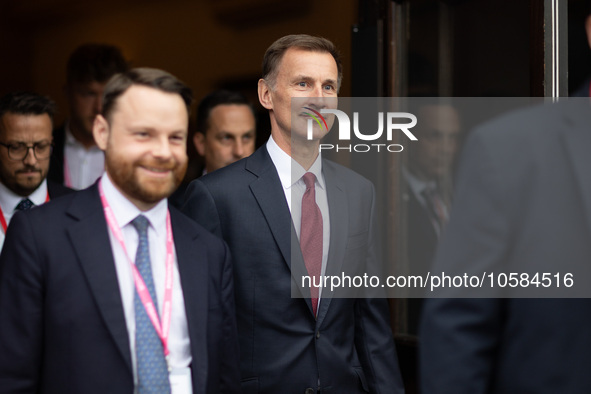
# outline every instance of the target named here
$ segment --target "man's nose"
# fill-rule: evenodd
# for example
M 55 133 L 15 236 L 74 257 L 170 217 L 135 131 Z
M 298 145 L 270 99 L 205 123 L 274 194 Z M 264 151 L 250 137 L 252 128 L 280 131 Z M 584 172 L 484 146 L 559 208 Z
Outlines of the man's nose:
M 153 156 L 159 158 L 164 159 L 168 159 L 172 156 L 172 152 L 168 138 L 160 138 L 155 141 L 154 144 L 152 151 Z
M 37 162 L 37 161 L 34 150 L 34 146 L 28 146 L 26 155 L 23 160 L 24 163 L 30 166 L 34 166 Z
M 457 150 L 457 141 L 454 137 L 450 137 L 448 138 L 444 138 L 442 142 L 442 149 L 446 154 L 451 155 L 455 155 L 455 154 Z
M 336 108 L 338 101 L 337 97 L 333 94 L 328 95 L 326 89 L 321 85 L 315 87 L 312 91 L 311 96 L 307 100 L 307 104 L 313 108 L 319 110 L 323 108 Z
M 244 154 L 244 143 L 238 139 L 234 145 L 233 148 L 233 153 L 234 157 L 238 158 L 242 158 Z

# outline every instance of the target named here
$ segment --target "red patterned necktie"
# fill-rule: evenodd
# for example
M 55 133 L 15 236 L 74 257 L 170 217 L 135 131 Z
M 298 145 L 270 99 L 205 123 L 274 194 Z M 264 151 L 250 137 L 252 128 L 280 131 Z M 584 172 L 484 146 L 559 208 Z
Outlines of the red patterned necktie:
M 322 264 L 323 240 L 323 223 L 321 211 L 316 203 L 315 188 L 315 182 L 316 178 L 313 173 L 308 172 L 302 177 L 307 188 L 302 199 L 302 207 L 300 237 L 300 246 L 308 273 L 312 279 L 311 296 L 312 307 L 314 315 L 317 315 L 319 288 L 314 286 L 314 283 L 319 284 Z

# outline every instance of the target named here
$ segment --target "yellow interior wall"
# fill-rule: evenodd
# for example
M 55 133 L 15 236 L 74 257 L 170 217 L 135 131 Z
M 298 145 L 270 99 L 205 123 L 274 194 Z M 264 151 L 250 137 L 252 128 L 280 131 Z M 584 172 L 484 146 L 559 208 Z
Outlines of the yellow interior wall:
M 342 97 L 350 95 L 350 66 L 351 26 L 357 22 L 357 0 L 311 0 L 302 9 L 301 15 L 282 16 L 281 21 L 274 22 L 262 19 L 245 28 L 232 27 L 221 23 L 215 16 L 216 0 L 135 1 L 131 0 L 75 3 L 63 0 L 55 2 L 59 5 L 51 8 L 51 1 L 45 1 L 45 9 L 31 8 L 31 17 L 22 9 L 5 12 L 0 17 L 9 23 L 0 28 L 0 52 L 8 61 L 0 65 L 0 93 L 17 89 L 31 89 L 51 96 L 58 103 L 59 113 L 56 119 L 58 125 L 68 114 L 62 89 L 65 79 L 65 67 L 68 56 L 78 45 L 89 42 L 109 43 L 120 47 L 133 66 L 147 66 L 165 69 L 180 78 L 193 88 L 196 101 L 218 86 L 222 81 L 240 79 L 253 79 L 253 98 L 256 91 L 256 79 L 260 74 L 262 57 L 267 47 L 276 39 L 286 34 L 303 33 L 323 36 L 338 44 L 343 56 L 345 78 L 341 92 Z M 241 5 L 247 5 L 251 1 L 243 0 Z M 226 0 L 218 0 L 217 6 Z

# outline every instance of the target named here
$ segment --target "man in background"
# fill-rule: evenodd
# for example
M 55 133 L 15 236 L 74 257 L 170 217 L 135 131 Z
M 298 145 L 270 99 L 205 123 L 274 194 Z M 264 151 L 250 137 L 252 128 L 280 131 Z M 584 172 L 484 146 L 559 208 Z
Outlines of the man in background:
M 93 122 L 96 115 L 101 113 L 103 94 L 106 83 L 114 74 L 124 72 L 128 69 L 127 63 L 120 51 L 117 47 L 103 44 L 86 44 L 77 48 L 71 55 L 67 64 L 65 92 L 69 108 L 69 116 L 64 125 L 54 131 L 54 149 L 51 160 L 50 171 L 48 177 L 56 182 L 61 183 L 73 189 L 83 189 L 94 183 L 102 174 L 104 170 L 104 154 L 96 145 L 92 133 Z
M 253 107 L 242 93 L 225 90 L 218 90 L 206 96 L 200 103 L 197 110 L 197 128 L 193 141 L 198 153 L 203 157 L 205 162 L 204 173 L 209 173 L 250 155 L 255 151 L 256 129 L 256 121 Z
M 36 205 L 40 205 L 54 198 L 73 191 L 55 182 L 46 180 L 49 167 L 49 160 L 52 149 L 52 125 L 55 108 L 54 102 L 48 98 L 34 93 L 24 92 L 13 92 L 0 98 L 0 223 L 2 230 L 0 237 L 0 249 L 2 246 L 7 228 L 14 213 L 19 210 L 26 210 Z
M 414 129 L 418 140 L 410 146 L 406 165 L 402 171 L 405 187 L 403 196 L 407 241 L 406 246 L 408 269 L 413 274 L 425 275 L 431 267 L 438 242 L 448 218 L 451 204 L 452 176 L 453 168 L 458 150 L 460 135 L 460 121 L 457 110 L 451 105 L 432 99 L 413 98 L 418 104 L 416 115 L 421 121 Z M 421 298 L 409 298 L 408 303 L 408 334 L 418 335 L 418 325 L 422 302 Z
M 238 92 L 223 90 L 218 90 L 211 93 L 202 99 L 197 109 L 197 129 L 193 139 L 194 146 L 204 161 L 204 166 L 199 176 L 209 173 L 226 166 L 238 160 L 251 155 L 255 151 L 256 131 L 256 120 L 252 105 L 244 95 Z M 185 192 L 188 186 L 188 182 L 184 182 L 170 198 L 171 202 L 180 208 L 183 204 Z

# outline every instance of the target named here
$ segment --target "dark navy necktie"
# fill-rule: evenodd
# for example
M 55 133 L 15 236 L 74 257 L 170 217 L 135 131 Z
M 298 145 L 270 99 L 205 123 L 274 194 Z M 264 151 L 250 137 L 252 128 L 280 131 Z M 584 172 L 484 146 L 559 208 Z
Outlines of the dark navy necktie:
M 28 210 L 34 206 L 36 205 L 30 200 L 31 199 L 25 198 L 21 200 L 16 207 L 15 210 Z

